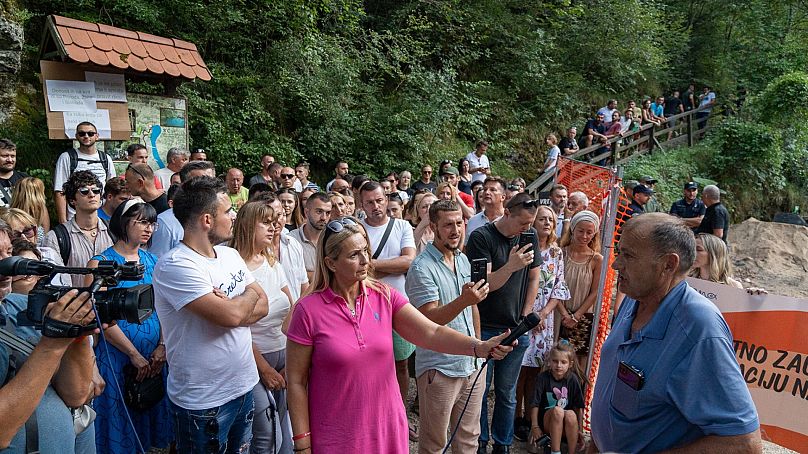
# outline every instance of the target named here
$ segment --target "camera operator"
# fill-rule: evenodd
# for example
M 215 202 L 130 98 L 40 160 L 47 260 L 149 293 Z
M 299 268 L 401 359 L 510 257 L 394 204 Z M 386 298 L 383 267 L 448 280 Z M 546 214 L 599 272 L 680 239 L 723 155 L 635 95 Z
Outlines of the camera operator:
M 0 448 L 8 448 L 7 452 L 20 453 L 35 450 L 45 453 L 54 452 L 95 452 L 93 431 L 83 432 L 86 443 L 81 443 L 75 433 L 73 418 L 67 409 L 83 406 L 91 395 L 94 356 L 88 338 L 56 338 L 42 337 L 33 328 L 17 326 L 17 314 L 27 308 L 26 295 L 10 294 L 11 276 L 3 276 L 0 280 L 0 329 L 36 345 L 28 357 L 24 358 L 4 342 L 0 342 L 0 410 Z M 95 319 L 91 304 L 87 304 L 89 294 L 72 290 L 48 306 L 45 313 L 52 319 L 78 325 L 87 325 Z M 0 260 L 10 256 L 10 227 L 0 220 Z M 38 428 L 29 432 L 25 426 Z

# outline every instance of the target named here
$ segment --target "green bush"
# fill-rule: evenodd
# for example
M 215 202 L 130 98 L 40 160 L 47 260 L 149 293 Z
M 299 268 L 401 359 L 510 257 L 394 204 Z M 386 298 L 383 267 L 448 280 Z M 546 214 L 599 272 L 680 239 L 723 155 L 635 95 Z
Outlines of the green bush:
M 672 203 L 682 197 L 683 184 L 697 179 L 704 178 L 704 174 L 700 172 L 698 163 L 706 152 L 705 148 L 696 148 L 678 147 L 641 156 L 627 163 L 624 168 L 624 180 L 637 180 L 643 176 L 647 175 L 657 179 L 658 183 L 655 187 L 656 196 L 664 211 L 668 211 Z

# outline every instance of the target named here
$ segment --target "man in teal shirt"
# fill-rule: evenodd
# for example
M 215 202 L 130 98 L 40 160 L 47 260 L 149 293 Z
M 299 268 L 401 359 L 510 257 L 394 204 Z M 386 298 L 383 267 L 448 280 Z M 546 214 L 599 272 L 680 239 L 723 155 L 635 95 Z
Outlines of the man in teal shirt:
M 480 338 L 479 315 L 476 305 L 487 296 L 489 284 L 484 280 L 474 283 L 470 282 L 471 270 L 469 259 L 459 250 L 464 236 L 464 223 L 461 209 L 455 201 L 444 200 L 433 203 L 429 211 L 430 225 L 435 234 L 434 242 L 428 245 L 424 251 L 414 259 L 406 277 L 406 291 L 411 303 L 435 323 L 446 326 L 468 336 Z M 470 394 L 469 404 L 452 444 L 453 452 L 472 452 L 476 450 L 480 429 L 480 414 L 484 382 L 472 390 L 472 385 L 479 372 L 480 360 L 467 356 L 444 354 L 417 347 L 415 364 L 419 398 L 419 413 L 421 420 L 419 438 L 419 452 L 440 453 L 446 444 L 446 433 L 456 426 L 458 416 Z

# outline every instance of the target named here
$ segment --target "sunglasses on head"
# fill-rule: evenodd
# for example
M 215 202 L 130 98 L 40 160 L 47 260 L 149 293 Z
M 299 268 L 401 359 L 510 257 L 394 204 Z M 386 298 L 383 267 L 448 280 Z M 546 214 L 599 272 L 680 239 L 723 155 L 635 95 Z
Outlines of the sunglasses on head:
M 295 175 L 293 174 L 280 174 L 281 178 L 286 179 L 291 179 L 295 177 Z
M 142 179 L 145 181 L 146 178 L 145 177 L 143 174 L 130 164 L 130 165 L 127 166 L 127 170 L 130 170 L 135 173 Z
M 88 196 L 91 192 L 95 195 L 100 195 L 102 191 L 102 189 L 96 187 L 96 188 L 83 187 L 78 189 L 79 193 L 84 196 Z
M 515 205 L 520 205 L 525 208 L 533 208 L 537 207 L 541 205 L 540 201 L 538 199 L 534 199 L 532 200 L 527 200 L 517 204 Z
M 97 133 L 94 131 L 77 131 L 76 135 L 80 137 L 86 137 L 84 136 L 91 137 L 92 137 L 96 135 Z
M 327 230 L 323 238 L 323 245 L 324 249 L 327 241 L 328 237 L 332 232 L 336 234 L 342 232 L 345 228 L 345 226 L 358 225 L 356 221 L 349 217 L 342 217 L 337 219 L 333 220 L 326 224 Z

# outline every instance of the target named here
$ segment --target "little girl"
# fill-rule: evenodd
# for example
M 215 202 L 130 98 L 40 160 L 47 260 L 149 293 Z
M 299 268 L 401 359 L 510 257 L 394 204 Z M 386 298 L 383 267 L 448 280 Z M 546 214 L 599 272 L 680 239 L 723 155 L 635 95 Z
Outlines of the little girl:
M 536 443 L 546 432 L 550 437 L 552 454 L 561 454 L 561 439 L 566 438 L 568 446 L 568 453 L 574 454 L 582 437 L 582 413 L 584 406 L 584 398 L 579 379 L 582 375 L 575 358 L 575 351 L 567 340 L 561 340 L 551 349 L 548 362 L 536 380 L 534 397 L 532 401 L 530 443 Z

